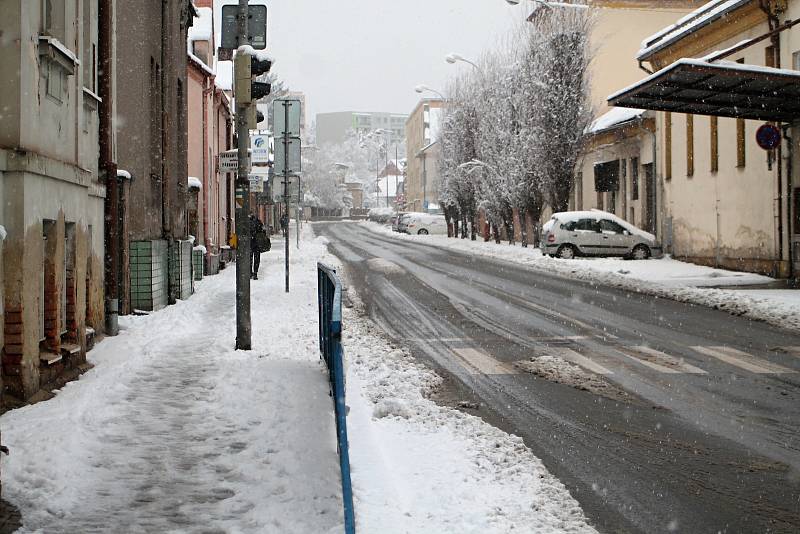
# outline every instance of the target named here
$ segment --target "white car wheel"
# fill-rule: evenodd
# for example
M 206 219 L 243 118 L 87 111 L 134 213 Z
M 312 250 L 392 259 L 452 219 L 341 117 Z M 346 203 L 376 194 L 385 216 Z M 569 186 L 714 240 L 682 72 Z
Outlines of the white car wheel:
M 568 244 L 566 245 L 562 245 L 558 250 L 556 254 L 557 257 L 563 259 L 574 259 L 576 255 L 576 250 L 574 246 Z
M 427 235 L 429 234 L 428 230 L 424 229 L 420 229 L 418 232 L 418 235 Z
M 646 260 L 650 258 L 651 252 L 649 248 L 645 245 L 640 244 L 635 247 L 634 248 L 630 256 L 635 260 Z

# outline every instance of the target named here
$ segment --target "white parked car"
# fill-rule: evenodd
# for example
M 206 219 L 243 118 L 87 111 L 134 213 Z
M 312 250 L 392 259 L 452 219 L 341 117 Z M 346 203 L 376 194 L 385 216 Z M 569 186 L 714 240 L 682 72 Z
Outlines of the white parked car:
M 610 213 L 597 210 L 556 213 L 542 228 L 541 250 L 544 254 L 566 259 L 570 259 L 579 256 L 620 256 L 640 260 L 662 256 L 662 248 L 658 243 L 655 236 L 638 228 Z
M 400 230 L 410 234 L 425 235 L 447 235 L 448 231 L 446 221 L 444 215 L 437 214 L 417 213 L 411 213 L 404 216 L 404 227 Z

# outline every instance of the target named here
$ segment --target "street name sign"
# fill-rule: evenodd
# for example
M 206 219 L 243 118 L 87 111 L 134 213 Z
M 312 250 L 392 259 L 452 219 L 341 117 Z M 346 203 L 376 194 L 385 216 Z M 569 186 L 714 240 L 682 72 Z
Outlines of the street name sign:
M 249 174 L 249 185 L 251 193 L 262 193 L 264 189 L 264 180 L 266 179 L 266 175 L 260 174 Z

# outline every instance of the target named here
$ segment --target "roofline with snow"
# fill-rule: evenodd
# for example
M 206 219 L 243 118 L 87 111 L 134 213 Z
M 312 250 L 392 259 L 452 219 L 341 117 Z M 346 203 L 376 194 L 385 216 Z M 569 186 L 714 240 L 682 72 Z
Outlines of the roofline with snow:
M 702 18 L 720 4 L 711 2 L 694 11 L 675 25 L 667 27 L 645 40 L 641 51 L 637 54 L 636 59 L 640 61 L 647 61 L 655 55 L 702 29 L 713 24 L 737 10 L 750 4 L 756 0 L 738 0 L 727 7 L 697 23 L 698 19 Z

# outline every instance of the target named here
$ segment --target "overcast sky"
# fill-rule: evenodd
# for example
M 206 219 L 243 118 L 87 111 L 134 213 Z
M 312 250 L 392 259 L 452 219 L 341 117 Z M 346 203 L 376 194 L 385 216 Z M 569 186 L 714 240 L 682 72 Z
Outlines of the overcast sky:
M 500 36 L 511 29 L 527 8 L 523 5 L 514 7 L 501 0 L 272 0 L 267 2 L 254 0 L 250 3 L 265 3 L 269 6 L 268 47 L 278 61 L 273 71 L 293 89 L 305 92 L 308 99 L 309 119 L 313 120 L 316 113 L 348 110 L 410 113 L 420 96 L 412 89 L 421 82 L 437 89 L 443 88 L 448 77 L 470 67 L 464 64 L 455 66 L 445 63 L 444 56 L 451 51 L 475 59 L 485 48 L 494 46 Z

